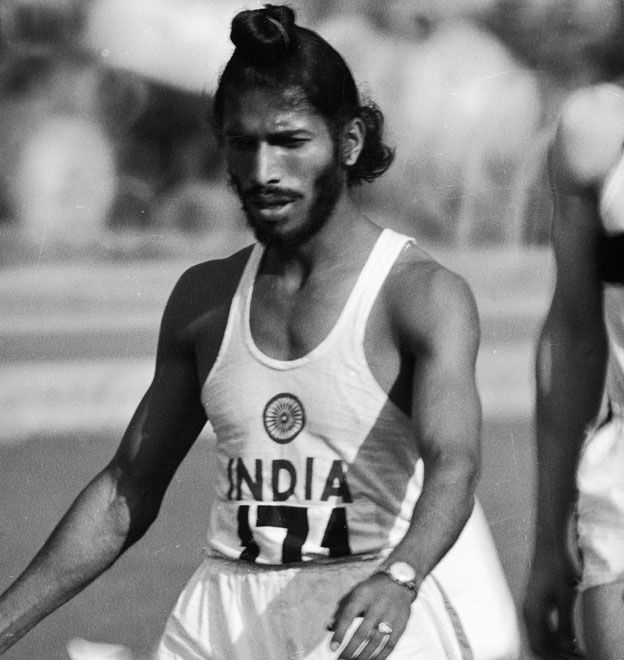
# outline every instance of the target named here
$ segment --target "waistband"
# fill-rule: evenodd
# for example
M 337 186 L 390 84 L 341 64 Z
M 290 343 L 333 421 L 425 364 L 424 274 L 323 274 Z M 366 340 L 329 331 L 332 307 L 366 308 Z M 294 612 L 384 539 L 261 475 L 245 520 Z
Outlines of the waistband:
M 302 562 L 283 564 L 264 564 L 229 558 L 215 551 L 209 547 L 204 547 L 203 552 L 203 562 L 211 572 L 232 574 L 248 574 L 295 572 L 320 570 L 324 572 L 334 570 L 341 570 L 347 567 L 369 566 L 372 570 L 384 561 L 388 553 L 380 554 L 356 555 L 337 558 L 327 558 L 323 557 L 313 560 Z

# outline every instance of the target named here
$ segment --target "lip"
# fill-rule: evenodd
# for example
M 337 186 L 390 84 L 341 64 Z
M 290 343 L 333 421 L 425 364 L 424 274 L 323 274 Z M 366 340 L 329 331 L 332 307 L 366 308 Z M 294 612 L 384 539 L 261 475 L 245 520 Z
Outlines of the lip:
M 249 199 L 248 203 L 253 207 L 255 211 L 262 215 L 279 215 L 285 212 L 295 200 L 290 197 L 285 197 L 267 196 L 265 197 L 257 197 Z
M 276 195 L 258 195 L 250 197 L 249 200 L 252 204 L 260 206 L 269 205 L 283 205 L 290 202 L 294 201 L 294 197 L 285 195 Z

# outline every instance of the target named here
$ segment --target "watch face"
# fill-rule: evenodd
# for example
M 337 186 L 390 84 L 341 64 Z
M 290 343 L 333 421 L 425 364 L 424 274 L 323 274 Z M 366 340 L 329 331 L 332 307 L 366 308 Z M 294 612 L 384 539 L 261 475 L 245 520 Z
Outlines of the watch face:
M 395 562 L 389 566 L 389 570 L 393 576 L 398 580 L 402 582 L 408 582 L 414 580 L 416 576 L 416 572 L 414 568 L 405 562 Z

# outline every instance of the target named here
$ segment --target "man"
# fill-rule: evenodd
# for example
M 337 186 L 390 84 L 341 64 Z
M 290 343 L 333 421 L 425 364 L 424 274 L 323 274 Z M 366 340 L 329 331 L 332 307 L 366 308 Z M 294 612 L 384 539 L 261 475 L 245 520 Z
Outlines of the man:
M 624 345 L 624 160 L 624 90 L 610 83 L 576 91 L 565 104 L 550 152 L 550 172 L 554 196 L 553 240 L 557 271 L 555 292 L 539 341 L 536 372 L 537 382 L 538 503 L 535 552 L 524 610 L 532 647 L 542 657 L 558 657 L 579 652 L 574 625 L 574 604 L 577 580 L 574 557 L 568 550 L 568 519 L 576 498 L 576 534 L 582 567 L 580 583 L 582 631 L 588 659 L 622 659 L 624 644 L 624 368 L 622 349 Z
M 271 5 L 235 16 L 231 36 L 237 48 L 222 75 L 215 99 L 214 124 L 224 147 L 229 174 L 259 243 L 222 261 L 204 263 L 187 271 L 176 285 L 163 315 L 154 380 L 136 413 L 113 460 L 82 493 L 32 564 L 0 600 L 0 638 L 5 647 L 106 569 L 155 519 L 167 484 L 208 418 L 217 436 L 216 497 L 211 511 L 206 558 L 182 593 L 168 621 L 157 652 L 157 658 L 361 658 L 516 658 L 518 643 L 514 609 L 484 518 L 473 497 L 479 459 L 480 406 L 473 376 L 479 328 L 473 298 L 464 282 L 431 260 L 407 237 L 382 229 L 360 214 L 348 195 L 348 187 L 375 178 L 389 166 L 392 154 L 382 142 L 382 115 L 375 107 L 361 104 L 353 79 L 341 56 L 316 34 L 295 24 L 291 9 Z

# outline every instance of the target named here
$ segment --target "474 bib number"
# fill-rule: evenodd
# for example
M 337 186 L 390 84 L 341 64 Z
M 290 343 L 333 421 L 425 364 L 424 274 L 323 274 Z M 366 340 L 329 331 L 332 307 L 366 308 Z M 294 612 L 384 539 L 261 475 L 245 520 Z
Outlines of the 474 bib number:
M 240 505 L 238 509 L 238 534 L 243 548 L 239 559 L 255 562 L 261 551 L 260 543 L 254 536 L 254 528 L 258 529 L 258 536 L 260 536 L 260 528 L 280 528 L 285 530 L 281 550 L 281 563 L 292 563 L 302 561 L 302 548 L 309 539 L 318 521 L 315 515 L 311 521 L 307 506 L 269 505 L 258 504 L 253 506 L 256 513 L 255 525 L 250 519 L 251 509 L 250 505 Z M 321 537 L 316 541 L 320 547 L 318 552 L 332 557 L 351 555 L 346 511 L 346 507 L 335 507 L 331 510 Z

